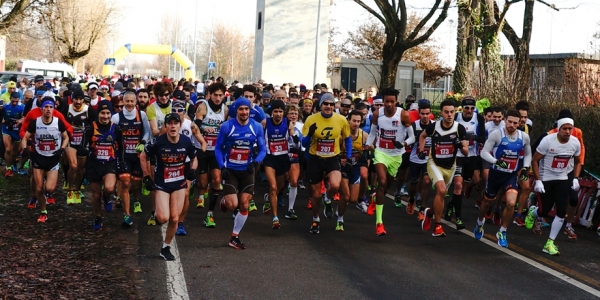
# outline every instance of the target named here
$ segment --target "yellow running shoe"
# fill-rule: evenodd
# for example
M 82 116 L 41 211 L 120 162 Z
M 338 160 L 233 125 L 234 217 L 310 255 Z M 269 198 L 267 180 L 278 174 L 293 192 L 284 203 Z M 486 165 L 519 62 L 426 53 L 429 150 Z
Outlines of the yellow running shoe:
M 204 208 L 204 198 L 199 197 L 197 200 L 197 203 L 196 208 Z
M 74 204 L 81 204 L 82 202 L 82 201 L 81 197 L 82 193 L 78 191 L 74 191 L 73 194 L 74 192 Z
M 73 191 L 69 191 L 67 194 L 67 198 L 66 201 L 67 205 L 74 205 L 75 203 L 75 197 L 76 197 L 74 192 Z
M 63 183 L 62 189 L 64 190 L 68 190 L 68 184 L 65 180 Z
M 142 213 L 141 203 L 137 201 L 135 201 L 133 205 L 134 214 L 135 213 Z

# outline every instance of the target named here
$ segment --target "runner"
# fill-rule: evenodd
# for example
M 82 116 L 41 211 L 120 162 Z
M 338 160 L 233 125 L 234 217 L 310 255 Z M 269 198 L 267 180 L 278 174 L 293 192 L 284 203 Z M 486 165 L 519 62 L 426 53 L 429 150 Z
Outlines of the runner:
M 409 200 L 406 210 L 409 215 L 414 214 L 415 202 L 417 203 L 418 213 L 418 219 L 421 223 L 425 217 L 424 210 L 429 207 L 428 203 L 429 199 L 431 180 L 427 172 L 427 158 L 421 159 L 418 156 L 419 142 L 417 141 L 413 147 L 413 151 L 411 151 L 410 160 L 409 175 L 411 184 L 409 190 Z M 430 124 L 436 122 L 431 120 L 431 106 L 429 100 L 425 99 L 421 99 L 418 104 L 419 106 L 419 119 L 413 122 L 413 131 L 416 136 L 420 136 L 422 133 Z M 431 148 L 431 137 L 427 137 L 425 140 L 425 156 L 429 156 Z
M 168 223 L 159 256 L 168 261 L 172 261 L 176 259 L 169 249 L 176 232 L 179 219 L 185 200 L 185 192 L 187 188 L 187 180 L 194 180 L 195 170 L 191 167 L 196 164 L 196 149 L 188 137 L 180 134 L 182 119 L 178 113 L 168 113 L 162 122 L 166 128 L 166 133 L 160 135 L 147 143 L 144 152 L 139 156 L 144 176 L 143 182 L 148 190 L 154 190 L 156 195 L 156 220 L 161 224 Z M 148 157 L 156 157 L 155 182 L 150 175 L 151 171 L 147 166 Z M 186 162 L 189 158 L 190 162 Z
M 6 170 L 5 177 L 12 177 L 14 172 L 19 172 L 19 174 L 23 175 L 17 167 L 15 163 L 17 156 L 21 150 L 20 148 L 21 144 L 21 138 L 19 134 L 24 117 L 24 105 L 19 103 L 20 99 L 20 95 L 17 91 L 10 94 L 10 99 L 9 103 L 2 103 L 0 107 L 3 111 L 3 121 L 2 128 L 3 142 L 5 149 L 4 155 L 6 166 Z
M 519 186 L 518 207 L 514 218 L 513 223 L 520 227 L 526 226 L 523 220 L 522 213 L 523 209 L 526 208 L 526 203 L 529 196 L 531 192 L 530 180 L 523 181 L 519 180 L 518 182 Z M 518 101 L 515 107 L 520 114 L 519 125 L 518 129 L 530 135 L 532 129 L 531 125 L 527 124 L 528 116 L 529 104 L 525 101 Z M 520 158 L 520 163 L 522 163 L 522 158 Z M 583 149 L 583 142 L 582 144 L 582 151 Z M 566 213 L 570 216 L 569 212 Z
M 55 190 L 58 177 L 59 161 L 69 141 L 65 122 L 53 116 L 53 111 L 55 107 L 54 99 L 48 97 L 43 100 L 41 106 L 44 114 L 28 124 L 26 132 L 22 140 L 21 145 L 25 152 L 28 152 L 28 145 L 33 146 L 30 157 L 33 170 L 33 185 L 35 188 L 35 198 L 42 200 L 37 202 L 39 202 L 41 213 L 37 221 L 43 223 L 48 219 L 46 207 L 45 194 L 52 194 Z M 35 199 L 31 199 L 28 208 L 31 204 L 35 209 Z
M 468 155 L 468 141 L 465 140 L 466 136 L 466 132 L 465 127 L 454 120 L 456 113 L 453 100 L 445 100 L 440 105 L 442 120 L 429 125 L 419 137 L 419 151 L 418 155 L 419 159 L 423 159 L 428 158 L 427 165 L 427 172 L 429 175 L 436 193 L 434 200 L 433 207 L 435 219 L 435 227 L 432 236 L 439 236 L 444 237 L 445 233 L 441 225 L 441 218 L 444 208 L 444 197 L 453 177 L 456 166 L 456 160 L 457 152 L 460 151 L 464 155 Z M 425 208 L 424 213 L 425 217 L 421 224 L 423 230 L 428 231 L 431 226 L 431 209 Z M 431 137 L 431 151 L 428 156 L 425 149 L 427 137 Z
M 133 205 L 133 213 L 142 213 L 141 203 L 139 201 L 141 198 L 142 169 L 139 158 L 151 136 L 151 132 L 146 114 L 136 108 L 136 94 L 128 90 L 123 96 L 124 109 L 119 113 L 113 115 L 111 119 L 112 123 L 116 124 L 122 129 L 124 154 L 123 161 L 126 165 L 119 173 L 117 187 L 118 195 L 117 200 L 122 202 L 124 213 L 123 227 L 129 227 L 134 223 L 131 217 L 130 202 L 130 192 L 132 192 L 134 198 Z
M 262 126 L 257 122 L 249 118 L 251 103 L 248 99 L 241 97 L 232 104 L 231 109 L 237 112 L 236 118 L 228 120 L 221 125 L 215 148 L 216 159 L 222 171 L 220 174 L 223 178 L 223 197 L 220 205 L 222 211 L 234 210 L 239 207 L 239 211 L 235 216 L 232 234 L 228 245 L 239 250 L 247 248 L 238 237 L 248 217 L 248 205 L 254 191 L 254 183 L 255 163 L 259 163 L 265 158 L 266 152 Z M 258 144 L 258 154 L 254 157 L 252 149 L 253 144 Z
M 381 236 L 386 234 L 383 224 L 382 217 L 386 191 L 393 182 L 402 163 L 402 156 L 404 153 L 404 148 L 410 143 L 414 142 L 414 136 L 412 130 L 406 130 L 411 126 L 408 113 L 403 109 L 397 106 L 398 91 L 391 89 L 382 89 L 381 94 L 383 97 L 383 106 L 374 112 L 372 118 L 370 131 L 366 145 L 372 147 L 375 140 L 377 137 L 377 146 L 374 151 L 374 157 L 373 162 L 377 178 L 377 188 L 372 201 L 369 207 L 369 212 L 375 210 L 376 216 L 376 235 Z M 409 137 L 413 142 L 405 141 L 405 136 L 408 131 Z
M 500 247 L 508 248 L 507 233 L 507 228 L 511 221 L 518 195 L 517 186 L 517 176 L 520 182 L 528 181 L 528 170 L 531 163 L 531 153 L 530 140 L 529 135 L 518 129 L 520 115 L 518 111 L 514 110 L 508 110 L 506 116 L 505 127 L 491 133 L 488 138 L 481 153 L 481 158 L 490 163 L 491 165 L 485 190 L 485 200 L 481 205 L 477 222 L 474 231 L 474 235 L 476 239 L 481 239 L 484 233 L 485 217 L 488 211 L 489 206 L 495 201 L 497 196 L 505 196 L 505 205 L 500 230 L 496 233 L 497 243 Z M 523 163 L 522 166 L 519 161 L 522 152 L 524 152 Z
M 313 219 L 310 230 L 311 233 L 316 234 L 320 233 L 320 221 L 319 214 L 320 202 L 322 201 L 325 207 L 324 212 L 327 218 L 333 217 L 332 200 L 340 185 L 341 179 L 341 171 L 340 160 L 345 164 L 344 160 L 351 159 L 352 155 L 351 151 L 347 152 L 345 157 L 339 157 L 340 151 L 340 141 L 343 140 L 347 149 L 352 149 L 352 139 L 350 136 L 350 127 L 347 120 L 340 115 L 334 113 L 334 96 L 330 93 L 326 93 L 322 95 L 319 103 L 321 111 L 308 117 L 302 129 L 303 140 L 302 145 L 309 149 L 308 168 L 308 178 L 311 185 L 310 197 L 311 195 Z M 325 193 L 321 194 L 321 183 L 326 176 L 329 180 L 329 187 Z
M 294 208 L 298 190 L 299 180 L 301 172 L 301 163 L 303 155 L 303 149 L 298 141 L 296 141 L 292 136 L 288 137 L 289 155 L 291 165 L 288 174 L 289 185 L 288 206 L 288 210 L 284 217 L 291 220 L 295 220 L 298 218 L 295 212 Z M 300 109 L 296 104 L 291 104 L 286 107 L 286 116 L 288 120 L 294 127 L 294 136 L 297 136 L 300 141 L 303 138 L 301 133 L 303 125 L 304 124 L 299 121 Z
M 263 213 L 268 214 L 273 211 L 272 228 L 278 230 L 281 226 L 278 217 L 278 193 L 283 190 L 285 183 L 285 175 L 290 169 L 289 145 L 288 138 L 292 138 L 295 144 L 299 144 L 299 138 L 295 133 L 294 127 L 293 123 L 288 121 L 284 116 L 285 103 L 279 99 L 271 101 L 270 108 L 270 113 L 271 117 L 267 119 L 264 131 L 265 144 L 267 153 L 264 159 L 264 165 L 266 177 L 269 185 L 269 192 L 264 195 L 265 203 L 263 207 Z M 283 96 L 284 91 L 280 90 L 274 95 L 279 96 Z
M 537 234 L 541 234 L 542 218 L 548 216 L 548 212 L 555 206 L 556 214 L 552 223 L 549 237 L 542 251 L 554 256 L 560 253 L 554 242 L 563 225 L 568 203 L 569 189 L 579 191 L 578 177 L 580 176 L 581 168 L 580 156 L 581 152 L 581 143 L 571 135 L 574 127 L 574 120 L 570 118 L 562 118 L 557 121 L 558 132 L 547 135 L 540 141 L 533 158 L 532 164 L 535 180 L 534 191 L 541 194 L 541 207 L 531 206 L 525 220 L 526 228 L 531 229 Z M 573 171 L 573 179 L 569 178 L 569 173 Z

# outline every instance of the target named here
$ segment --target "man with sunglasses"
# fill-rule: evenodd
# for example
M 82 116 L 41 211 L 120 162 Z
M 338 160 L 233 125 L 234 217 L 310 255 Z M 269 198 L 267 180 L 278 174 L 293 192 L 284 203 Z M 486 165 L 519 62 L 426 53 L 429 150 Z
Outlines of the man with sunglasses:
M 457 154 L 455 174 L 453 180 L 454 188 L 452 198 L 448 205 L 445 216 L 446 220 L 451 221 L 453 211 L 455 215 L 455 223 L 458 230 L 465 228 L 462 218 L 462 205 L 463 195 L 467 189 L 467 186 L 471 184 L 472 178 L 474 184 L 479 183 L 479 167 L 480 163 L 479 150 L 479 143 L 484 143 L 486 139 L 485 132 L 485 121 L 482 115 L 475 114 L 475 99 L 471 96 L 466 96 L 461 100 L 462 112 L 457 112 L 455 120 L 465 128 L 466 132 L 465 140 L 468 140 L 468 154 L 464 155 L 460 152 Z
M 341 101 L 340 106 L 339 108 L 335 110 L 336 112 L 346 118 L 349 114 L 352 108 L 352 102 L 350 99 L 346 98 Z

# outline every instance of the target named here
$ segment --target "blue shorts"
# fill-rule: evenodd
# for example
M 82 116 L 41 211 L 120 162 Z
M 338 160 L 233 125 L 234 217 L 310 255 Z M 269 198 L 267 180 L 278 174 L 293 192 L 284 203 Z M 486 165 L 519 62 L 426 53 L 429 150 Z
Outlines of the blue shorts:
M 516 190 L 518 189 L 517 182 L 518 172 L 514 172 L 510 173 L 490 169 L 489 171 L 488 180 L 486 184 L 485 191 L 485 197 L 489 199 L 495 199 L 498 193 L 499 192 L 504 193 L 509 190 L 513 189 Z
M 19 134 L 19 131 L 11 130 L 4 130 L 3 128 L 2 133 L 3 135 L 7 135 L 11 137 L 12 142 L 20 142 L 21 140 L 21 138 Z
M 360 182 L 360 171 L 361 165 L 357 164 L 352 166 L 352 172 L 350 173 L 346 172 L 343 166 L 341 170 L 342 178 L 350 180 L 349 181 L 349 185 L 361 183 Z

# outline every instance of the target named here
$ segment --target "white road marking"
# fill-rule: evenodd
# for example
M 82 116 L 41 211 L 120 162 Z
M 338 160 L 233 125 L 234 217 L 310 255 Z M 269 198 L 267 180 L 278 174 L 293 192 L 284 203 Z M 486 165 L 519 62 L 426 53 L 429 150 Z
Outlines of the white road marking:
M 175 261 L 165 261 L 166 265 L 167 277 L 166 275 L 167 288 L 169 295 L 169 299 L 176 299 L 189 300 L 189 294 L 188 296 L 187 286 L 184 275 L 177 246 L 176 239 L 174 238 L 170 245 L 171 249 L 171 253 L 175 256 Z M 162 236 L 164 241 L 166 233 L 167 223 L 161 226 Z
M 504 253 L 509 255 L 530 265 L 555 277 L 566 282 L 587 292 L 597 297 L 600 297 L 600 291 L 589 286 L 577 280 L 546 266 L 526 257 L 507 248 L 502 248 L 496 243 L 485 238 L 482 238 L 480 241 L 493 248 Z M 473 238 L 474 238 L 474 233 L 466 229 L 460 230 L 460 232 Z M 455 224 L 447 221 L 442 218 L 441 221 L 444 225 L 455 228 Z M 387 197 L 393 200 L 395 198 L 391 195 L 386 193 L 386 197 Z M 401 201 L 405 205 L 409 204 L 405 201 Z

